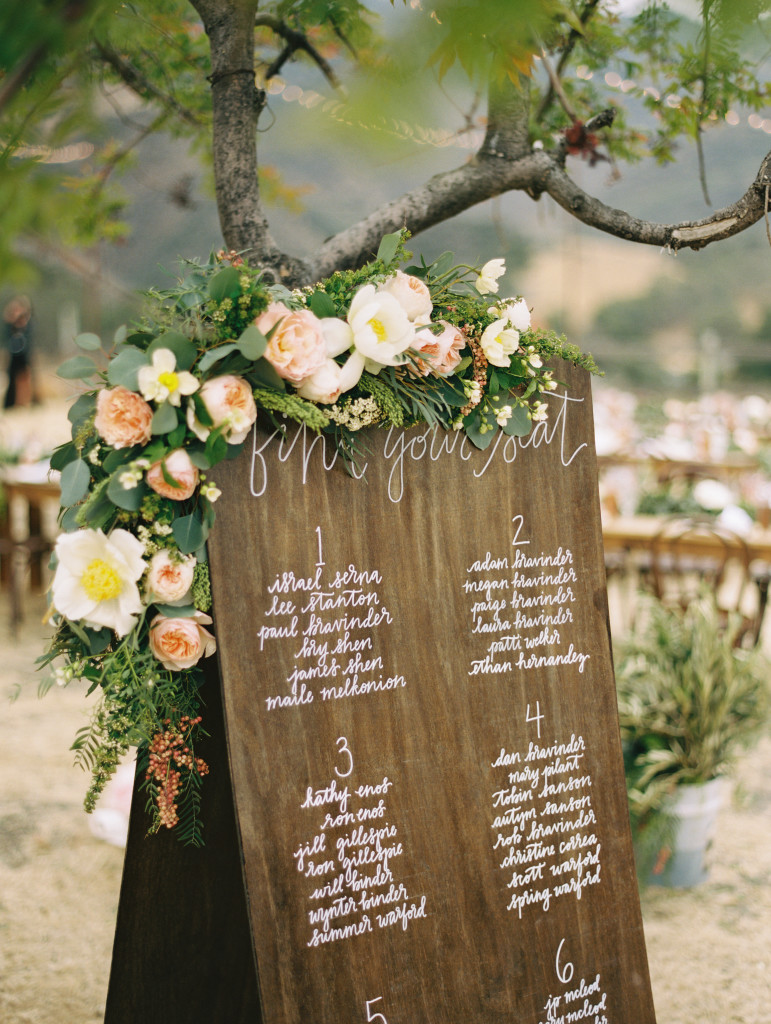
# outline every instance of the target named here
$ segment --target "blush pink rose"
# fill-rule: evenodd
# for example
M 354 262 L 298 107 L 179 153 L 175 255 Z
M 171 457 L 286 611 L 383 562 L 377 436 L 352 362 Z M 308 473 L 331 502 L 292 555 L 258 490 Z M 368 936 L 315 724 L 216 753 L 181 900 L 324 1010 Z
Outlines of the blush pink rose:
M 208 380 L 202 385 L 199 394 L 213 422 L 213 428 L 224 427 L 223 435 L 229 444 L 239 444 L 245 439 L 257 417 L 257 410 L 250 384 L 244 379 L 234 375 L 222 375 Z M 201 440 L 205 440 L 211 429 L 204 426 L 196 419 L 193 406 L 189 407 L 187 420 L 190 427 Z
M 197 611 L 194 617 L 170 618 L 159 614 L 153 619 L 150 629 L 150 650 L 166 669 L 177 671 L 193 667 L 203 657 L 208 657 L 216 651 L 216 640 L 203 626 L 212 622 L 211 618 L 203 613 Z
M 445 321 L 439 321 L 445 328 L 443 337 L 449 336 L 450 343 L 443 357 L 434 368 L 436 373 L 443 377 L 450 376 L 461 362 L 461 353 L 468 345 L 468 339 L 459 328 Z
M 184 602 L 192 585 L 196 563 L 196 559 L 193 555 L 173 557 L 167 549 L 161 549 L 152 556 L 145 581 L 146 592 L 148 600 L 174 605 Z
M 421 354 L 416 366 L 410 367 L 413 373 L 425 376 L 432 372 L 440 376 L 449 376 L 461 361 L 460 353 L 467 344 L 467 340 L 460 330 L 446 321 L 437 321 L 443 329 L 437 335 L 427 327 L 416 332 L 412 348 Z
M 321 327 L 321 321 L 309 310 L 290 311 L 283 303 L 272 303 L 265 312 L 256 319 L 256 326 L 265 335 L 275 326 L 264 355 L 279 375 L 294 385 L 298 385 L 321 367 L 327 357 L 327 347 Z
M 175 500 L 185 500 L 192 496 L 198 484 L 199 472 L 184 449 L 175 449 L 158 462 L 154 463 L 146 473 L 146 482 L 154 491 L 163 497 Z M 176 485 L 169 483 L 163 470 L 163 466 Z
M 153 413 L 151 407 L 140 395 L 121 386 L 100 391 L 97 398 L 97 410 L 95 420 L 95 428 L 103 439 L 116 449 L 147 444 L 151 437 L 151 424 Z

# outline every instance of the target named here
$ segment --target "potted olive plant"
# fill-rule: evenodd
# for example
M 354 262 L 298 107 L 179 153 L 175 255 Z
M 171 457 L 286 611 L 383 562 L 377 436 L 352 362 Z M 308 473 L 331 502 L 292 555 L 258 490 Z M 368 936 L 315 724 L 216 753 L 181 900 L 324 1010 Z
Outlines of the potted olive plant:
M 711 592 L 704 592 L 684 610 L 670 607 L 655 599 L 646 600 L 639 624 L 617 651 L 617 676 L 619 711 L 631 814 L 640 880 L 675 886 L 695 885 L 708 877 L 705 855 L 712 839 L 724 780 L 737 754 L 755 739 L 767 718 L 769 663 L 759 650 L 741 649 L 736 644 L 741 621 L 724 618 Z

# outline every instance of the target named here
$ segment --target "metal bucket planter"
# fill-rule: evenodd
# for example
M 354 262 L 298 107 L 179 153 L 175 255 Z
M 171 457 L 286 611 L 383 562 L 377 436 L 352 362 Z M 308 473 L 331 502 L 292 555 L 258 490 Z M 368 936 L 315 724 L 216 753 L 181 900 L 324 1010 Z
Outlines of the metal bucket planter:
M 709 853 L 715 835 L 718 815 L 723 799 L 725 780 L 719 777 L 702 784 L 678 786 L 664 811 L 673 821 L 673 830 L 671 846 L 663 847 L 649 877 L 650 884 L 681 888 L 696 886 L 707 880 L 709 873 Z

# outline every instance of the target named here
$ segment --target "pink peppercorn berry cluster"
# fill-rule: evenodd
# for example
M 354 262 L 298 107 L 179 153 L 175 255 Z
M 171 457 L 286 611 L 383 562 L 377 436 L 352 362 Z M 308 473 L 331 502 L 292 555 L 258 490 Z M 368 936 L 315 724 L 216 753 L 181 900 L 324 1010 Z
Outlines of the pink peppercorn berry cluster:
M 149 764 L 146 774 L 146 779 L 155 781 L 155 798 L 158 809 L 159 819 L 158 824 L 170 829 L 178 823 L 179 819 L 176 798 L 181 787 L 182 771 L 196 771 L 200 777 L 209 773 L 209 767 L 202 758 L 195 757 L 186 744 L 194 727 L 202 721 L 201 716 L 192 719 L 187 715 L 182 717 L 177 726 L 172 726 L 170 718 L 165 720 L 166 730 L 155 734 L 149 749 Z

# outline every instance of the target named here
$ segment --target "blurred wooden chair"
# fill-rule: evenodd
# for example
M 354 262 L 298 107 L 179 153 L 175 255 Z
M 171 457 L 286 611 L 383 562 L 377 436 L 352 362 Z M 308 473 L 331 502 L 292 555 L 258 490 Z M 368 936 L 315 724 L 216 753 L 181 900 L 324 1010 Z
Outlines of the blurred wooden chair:
M 751 571 L 749 550 L 743 537 L 708 517 L 672 516 L 665 521 L 651 542 L 649 571 L 644 584 L 664 603 L 685 608 L 705 586 L 714 591 L 719 609 L 726 614 L 738 614 L 742 621 L 737 643 L 753 647 L 758 641 L 766 604 Z

